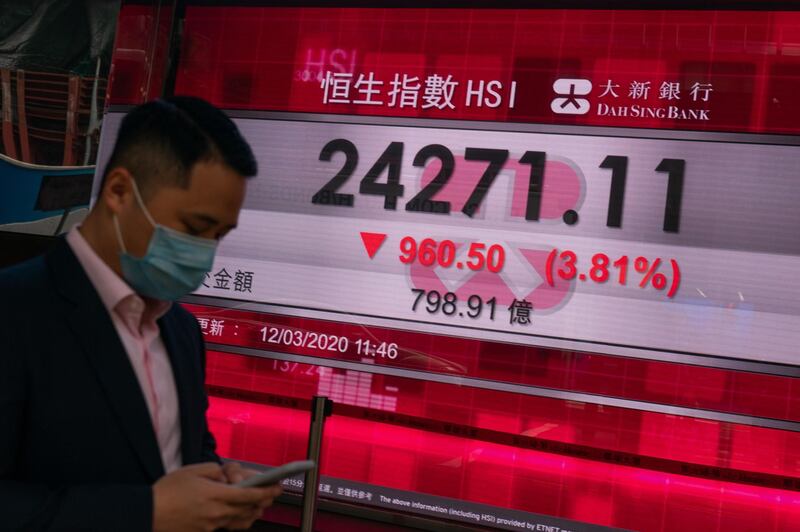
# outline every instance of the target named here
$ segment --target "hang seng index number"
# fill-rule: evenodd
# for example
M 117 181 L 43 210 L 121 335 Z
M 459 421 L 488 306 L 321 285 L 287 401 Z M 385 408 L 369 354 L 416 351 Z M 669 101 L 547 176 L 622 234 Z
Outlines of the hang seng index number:
M 455 160 L 452 150 L 441 144 L 426 145 L 416 153 L 412 163 L 414 167 L 424 168 L 433 160 L 439 160 L 440 169 L 434 178 L 404 205 L 405 211 L 449 215 L 453 208 L 452 202 L 433 199 L 450 181 L 455 169 Z M 404 148 L 404 142 L 391 142 L 361 179 L 359 194 L 384 197 L 384 209 L 395 211 L 398 207 L 398 198 L 405 198 L 405 187 L 400 181 Z M 345 154 L 344 166 L 311 198 L 312 204 L 354 207 L 355 195 L 338 192 L 353 175 L 359 161 L 359 152 L 354 143 L 346 139 L 340 138 L 329 141 L 321 150 L 318 160 L 330 162 L 336 152 Z M 468 147 L 464 151 L 464 160 L 486 162 L 485 170 L 459 211 L 472 219 L 510 156 L 510 150 Z M 664 158 L 654 169 L 654 173 L 667 173 L 667 188 L 663 219 L 663 232 L 679 233 L 685 166 L 685 160 Z M 628 156 L 607 155 L 598 166 L 611 172 L 611 182 L 606 223 L 608 227 L 620 228 L 622 224 L 628 163 Z M 546 155 L 543 151 L 527 151 L 518 159 L 519 163 L 530 167 L 525 217 L 529 221 L 538 221 L 540 216 Z M 574 225 L 579 217 L 575 211 L 566 211 L 563 218 L 566 225 Z M 383 172 L 387 172 L 386 183 L 378 181 Z

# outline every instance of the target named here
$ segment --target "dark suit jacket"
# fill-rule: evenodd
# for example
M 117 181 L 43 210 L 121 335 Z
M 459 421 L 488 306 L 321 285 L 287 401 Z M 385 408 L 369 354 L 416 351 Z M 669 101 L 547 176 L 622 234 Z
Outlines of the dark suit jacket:
M 133 369 L 105 307 L 67 243 L 62 239 L 49 254 L 0 272 L 0 530 L 72 530 L 144 531 L 152 529 L 152 484 L 165 473 L 146 403 Z M 159 321 L 160 331 L 172 364 L 179 402 L 183 460 L 185 464 L 220 460 L 215 453 L 215 443 L 207 427 L 205 413 L 208 403 L 204 387 L 205 353 L 202 336 L 196 320 L 176 303 Z

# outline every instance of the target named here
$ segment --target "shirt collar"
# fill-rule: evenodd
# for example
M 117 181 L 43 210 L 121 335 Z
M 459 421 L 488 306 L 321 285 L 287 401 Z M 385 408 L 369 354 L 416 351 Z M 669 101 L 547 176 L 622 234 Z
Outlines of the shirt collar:
M 135 293 L 131 287 L 104 262 L 85 239 L 76 226 L 69 231 L 66 239 L 106 308 L 109 313 L 115 311 L 121 302 L 131 297 L 139 299 L 144 302 L 143 317 L 156 321 L 167 312 L 171 306 L 171 302 L 142 297 Z

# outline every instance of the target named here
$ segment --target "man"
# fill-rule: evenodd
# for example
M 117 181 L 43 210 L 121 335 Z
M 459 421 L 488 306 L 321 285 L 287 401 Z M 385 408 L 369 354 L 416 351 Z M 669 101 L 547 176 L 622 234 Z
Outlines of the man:
M 246 178 L 256 174 L 256 160 L 233 122 L 208 103 L 195 98 L 177 97 L 141 105 L 124 118 L 94 207 L 82 225 L 68 234 L 49 254 L 0 273 L 0 530 L 203 530 L 248 528 L 280 492 L 279 487 L 241 488 L 230 485 L 254 473 L 232 463 L 221 465 L 206 420 L 207 398 L 204 389 L 205 351 L 197 320 L 173 301 L 197 288 L 212 265 L 216 243 L 236 225 L 245 194 Z

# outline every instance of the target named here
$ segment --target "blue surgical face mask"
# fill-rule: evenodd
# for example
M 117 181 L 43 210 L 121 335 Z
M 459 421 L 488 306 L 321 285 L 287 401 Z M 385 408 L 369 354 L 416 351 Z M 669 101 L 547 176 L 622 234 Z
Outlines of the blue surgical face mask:
M 134 180 L 134 192 L 139 205 L 154 230 L 145 255 L 140 258 L 128 254 L 122 237 L 118 220 L 114 214 L 114 225 L 121 249 L 120 257 L 122 274 L 125 281 L 140 295 L 156 299 L 174 301 L 196 290 L 202 283 L 206 275 L 212 268 L 218 241 L 185 234 L 156 223 L 145 206 Z

